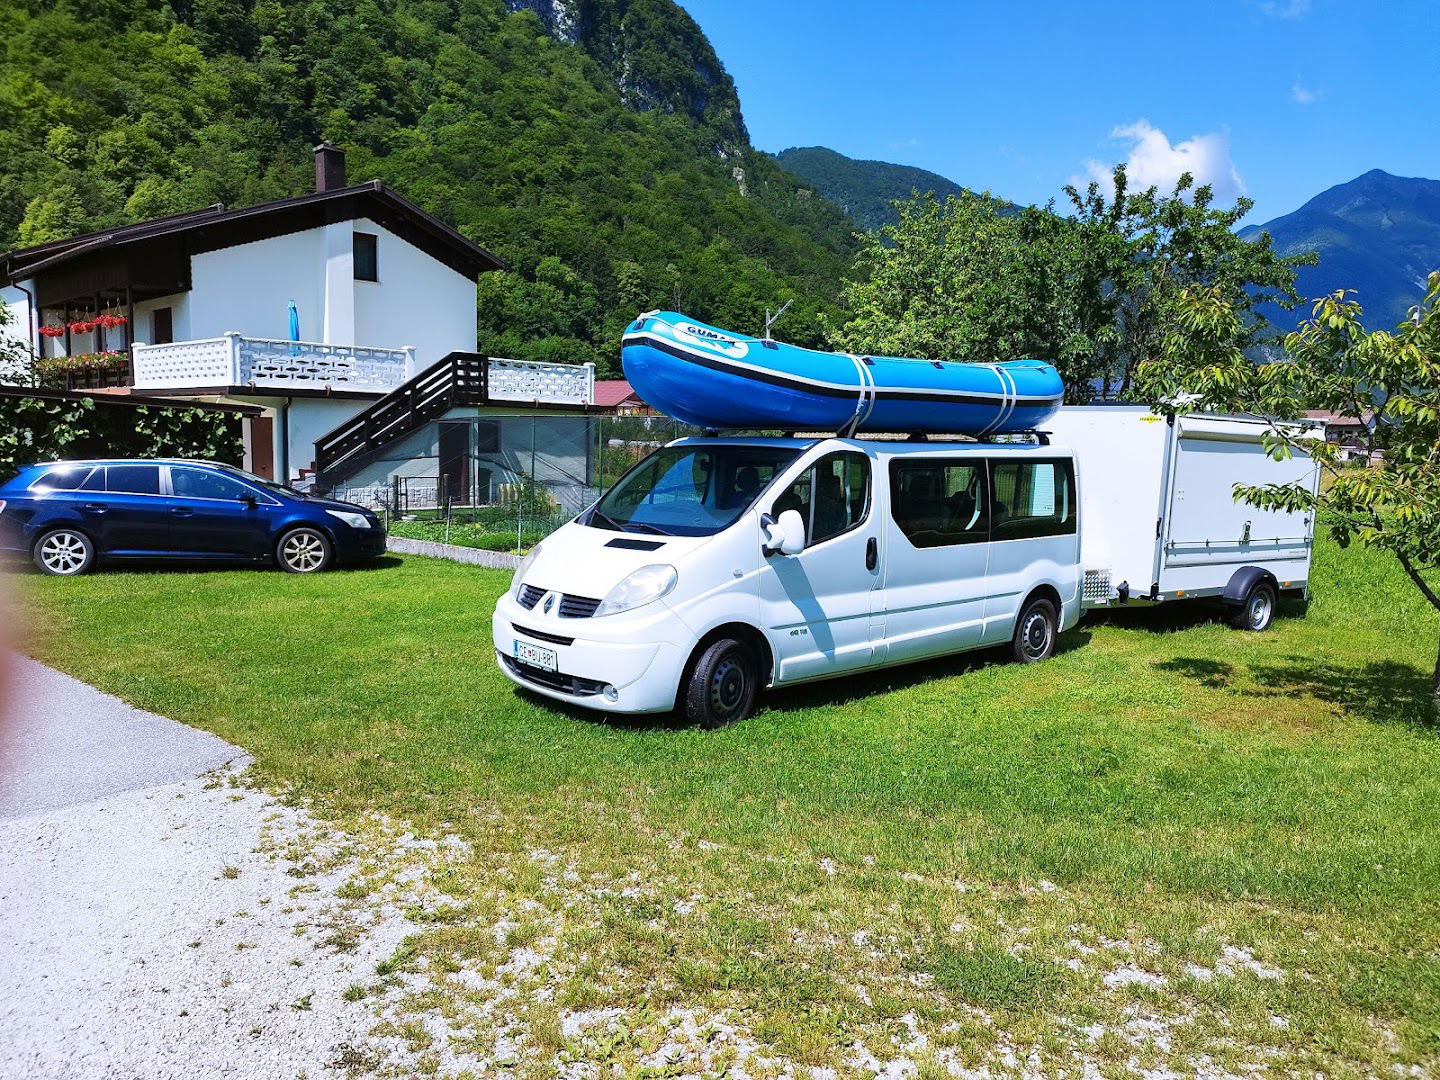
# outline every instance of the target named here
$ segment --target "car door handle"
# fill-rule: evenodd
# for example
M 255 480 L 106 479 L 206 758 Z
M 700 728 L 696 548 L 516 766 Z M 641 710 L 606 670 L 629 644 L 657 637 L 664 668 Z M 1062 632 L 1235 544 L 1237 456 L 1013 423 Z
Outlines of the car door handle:
M 181 517 L 186 517 L 193 516 L 193 510 L 186 508 L 176 507 L 170 509 L 170 514 Z
M 82 509 L 88 512 L 96 514 L 104 514 L 108 509 L 107 504 L 93 503 L 87 503 L 83 505 Z
M 867 570 L 874 571 L 878 564 L 878 546 L 876 538 L 872 537 L 867 540 L 865 559 L 865 563 Z

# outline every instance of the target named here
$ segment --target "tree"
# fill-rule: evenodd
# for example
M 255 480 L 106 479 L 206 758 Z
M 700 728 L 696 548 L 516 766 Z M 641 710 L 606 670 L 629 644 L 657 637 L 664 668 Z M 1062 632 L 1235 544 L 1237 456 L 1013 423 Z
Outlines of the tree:
M 0 299 L 0 385 L 29 385 L 33 381 L 34 355 L 29 345 L 20 337 L 14 336 L 14 331 L 7 332 L 6 328 L 17 322 L 16 316 L 3 299 Z
M 1361 305 L 1343 290 L 1316 301 L 1311 318 L 1285 338 L 1286 358 L 1271 364 L 1252 364 L 1235 342 L 1243 329 L 1243 315 L 1220 286 L 1186 288 L 1176 304 L 1177 322 L 1166 334 L 1162 355 L 1141 365 L 1139 390 L 1161 409 L 1171 412 L 1198 407 L 1251 413 L 1273 421 L 1266 448 L 1278 459 L 1299 451 L 1310 455 L 1328 478 L 1317 493 L 1300 484 L 1236 486 L 1236 498 L 1262 508 L 1314 513 L 1342 547 L 1354 541 L 1393 554 L 1426 602 L 1440 610 L 1440 337 L 1440 271 L 1429 275 L 1426 298 L 1393 333 L 1363 330 Z M 1307 409 L 1323 409 L 1373 421 L 1363 445 L 1373 459 L 1383 443 L 1383 460 L 1367 468 L 1347 467 L 1338 448 L 1298 426 L 1284 424 Z M 1432 686 L 1440 708 L 1440 652 L 1438 648 Z
M 1313 261 L 1314 256 L 1279 257 L 1265 234 L 1253 240 L 1239 238 L 1233 228 L 1252 206 L 1245 198 L 1227 210 L 1214 207 L 1212 190 L 1184 174 L 1167 196 L 1154 187 L 1133 193 L 1123 165 L 1115 167 L 1108 190 L 1093 182 L 1085 192 L 1065 188 L 1074 213 L 1062 217 L 1050 206 L 1019 209 L 989 196 L 967 192 L 941 203 L 928 195 L 897 204 L 901 220 L 864 240 L 857 264 L 860 277 L 847 283 L 841 295 L 850 315 L 831 336 L 832 345 L 851 351 L 993 361 L 1032 357 L 1054 363 L 1065 380 L 1068 400 L 1085 402 L 1098 390 L 1102 396 L 1129 392 L 1137 365 L 1159 354 L 1178 297 L 1190 286 L 1216 287 L 1242 313 L 1232 343 L 1248 351 L 1275 333 L 1255 308 L 1269 302 L 1288 309 L 1297 302 L 1294 267 Z
M 1094 374 L 1086 365 L 1096 348 L 1078 319 L 1084 305 L 1077 291 L 1085 230 L 1045 208 L 1018 208 L 988 195 L 968 192 L 939 201 L 931 193 L 896 204 L 901 220 L 865 237 L 856 263 L 859 276 L 846 283 L 841 296 L 849 318 L 829 334 L 832 346 L 856 353 L 995 362 L 1034 357 L 1055 363 L 1080 401 Z

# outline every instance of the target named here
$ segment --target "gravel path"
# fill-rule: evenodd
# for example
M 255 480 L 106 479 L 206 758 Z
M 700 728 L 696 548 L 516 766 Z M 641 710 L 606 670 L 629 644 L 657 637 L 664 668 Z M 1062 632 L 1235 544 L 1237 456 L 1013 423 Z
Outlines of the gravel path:
M 6 753 L 7 796 L 0 826 L 0 1077 L 317 1077 L 384 1057 L 393 1046 L 367 1037 L 376 1019 L 366 1004 L 343 1001 L 345 988 L 368 978 L 414 928 L 392 905 L 358 905 L 335 896 L 354 865 L 346 840 L 302 812 L 241 784 L 235 766 L 203 777 L 196 773 L 244 756 L 219 739 L 137 710 L 31 661 L 20 662 L 19 736 Z

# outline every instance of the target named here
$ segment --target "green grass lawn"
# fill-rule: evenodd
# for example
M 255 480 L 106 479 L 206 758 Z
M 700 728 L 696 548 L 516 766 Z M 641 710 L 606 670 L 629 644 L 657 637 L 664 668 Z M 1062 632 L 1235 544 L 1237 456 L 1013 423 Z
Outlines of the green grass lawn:
M 77 580 L 18 578 L 32 654 L 141 706 L 216 733 L 251 750 L 262 782 L 291 790 L 343 826 L 363 830 L 376 813 L 471 842 L 470 855 L 440 885 L 453 900 L 395 964 L 441 980 L 411 1006 L 465 1018 L 461 970 L 495 971 L 521 942 L 545 941 L 545 961 L 517 1001 L 522 1075 L 553 1074 L 555 1053 L 637 1070 L 669 1011 L 683 1007 L 745 1027 L 773 1058 L 852 1069 L 857 1044 L 886 1061 L 905 1050 L 924 1076 L 1013 1054 L 1045 1071 L 1076 1067 L 1076 1053 L 1098 1062 L 1107 1076 L 1158 1065 L 1340 1076 L 1440 1067 L 1440 730 L 1428 696 L 1437 624 L 1394 565 L 1374 553 L 1320 546 L 1311 605 L 1260 635 L 1231 632 L 1203 609 L 1127 610 L 1081 624 L 1050 663 L 1024 669 L 985 653 L 770 694 L 750 721 L 713 733 L 664 720 L 613 721 L 519 695 L 494 667 L 489 614 L 509 575 L 420 558 L 309 578 L 262 571 L 107 573 Z M 622 1009 L 624 1038 L 563 1039 L 559 1015 L 604 1006 Z

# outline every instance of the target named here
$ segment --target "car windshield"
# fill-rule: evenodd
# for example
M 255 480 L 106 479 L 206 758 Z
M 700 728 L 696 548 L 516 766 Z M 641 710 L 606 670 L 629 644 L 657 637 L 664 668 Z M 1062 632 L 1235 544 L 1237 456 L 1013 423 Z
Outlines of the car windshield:
M 798 456 L 798 448 L 745 445 L 703 444 L 659 449 L 620 479 L 591 510 L 585 523 L 597 528 L 664 535 L 699 536 L 713 535 L 733 523 L 755 500 L 777 473 Z

